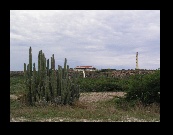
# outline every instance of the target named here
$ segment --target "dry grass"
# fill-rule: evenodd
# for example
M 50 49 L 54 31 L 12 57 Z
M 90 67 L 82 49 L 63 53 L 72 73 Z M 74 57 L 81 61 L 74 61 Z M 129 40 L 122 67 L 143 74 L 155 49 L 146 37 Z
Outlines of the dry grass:
M 81 93 L 80 99 L 71 106 L 58 106 L 30 107 L 22 106 L 18 100 L 11 102 L 12 103 L 10 109 L 10 121 L 12 122 L 35 121 L 45 122 L 43 121 L 56 122 L 129 122 L 133 121 L 135 122 L 156 121 L 160 121 L 160 112 L 157 105 L 154 104 L 150 106 L 146 107 L 144 107 L 140 104 L 136 104 L 136 105 L 133 109 L 127 110 L 120 109 L 116 107 L 115 102 L 116 98 L 114 97 L 122 97 L 126 93 L 120 92 L 91 92 L 87 93 Z

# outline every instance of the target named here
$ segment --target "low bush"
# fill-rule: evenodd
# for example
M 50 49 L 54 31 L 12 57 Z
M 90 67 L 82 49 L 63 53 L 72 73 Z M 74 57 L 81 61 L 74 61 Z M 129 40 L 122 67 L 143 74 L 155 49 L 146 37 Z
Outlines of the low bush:
M 19 95 L 24 93 L 26 88 L 24 81 L 24 77 L 22 76 L 12 76 L 14 77 L 10 77 L 10 94 L 12 94 Z
M 112 91 L 123 91 L 125 90 L 123 86 L 125 84 L 123 80 L 119 78 L 113 78 L 101 77 L 99 78 L 80 78 L 78 81 L 78 85 L 79 83 L 82 92 L 90 92 L 94 91 L 97 92 Z
M 146 105 L 156 102 L 156 103 L 160 103 L 160 70 L 156 70 L 155 72 L 151 74 L 141 75 L 135 75 L 130 77 L 129 80 L 128 88 L 126 96 L 126 100 L 128 101 L 137 100 L 141 101 L 142 103 Z

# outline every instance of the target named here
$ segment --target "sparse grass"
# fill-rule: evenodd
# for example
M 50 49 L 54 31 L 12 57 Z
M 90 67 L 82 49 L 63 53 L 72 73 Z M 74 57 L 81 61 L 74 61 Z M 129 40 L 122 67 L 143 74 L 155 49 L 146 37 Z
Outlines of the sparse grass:
M 11 104 L 10 117 L 13 118 L 20 118 L 22 117 L 29 120 L 34 121 L 41 121 L 41 120 L 45 121 L 48 119 L 62 118 L 65 119 L 63 118 L 67 119 L 62 121 L 78 121 L 87 120 L 92 121 L 96 120 L 105 121 L 126 121 L 126 118 L 135 118 L 141 120 L 141 119 L 147 121 L 160 121 L 160 116 L 159 107 L 155 105 L 153 105 L 149 107 L 145 107 L 138 105 L 132 108 L 125 110 L 121 108 L 115 106 L 115 99 L 112 99 L 108 101 L 104 101 L 89 103 L 85 103 L 77 102 L 72 106 L 56 106 L 36 107 L 27 107 L 23 105 L 22 105 L 17 101 L 13 101 Z
M 160 121 L 160 106 L 156 104 L 152 104 L 149 106 L 144 106 L 139 102 L 129 102 L 129 103 L 126 101 L 122 99 L 124 98 L 113 96 L 115 97 L 109 98 L 106 100 L 97 100 L 97 102 L 86 102 L 86 100 L 80 101 L 75 102 L 72 106 L 66 105 L 68 106 L 57 106 L 53 105 L 34 107 L 35 106 L 31 107 L 26 106 L 19 101 L 17 100 L 10 100 L 10 115 L 11 121 L 51 121 L 66 122 L 74 121 L 72 122 L 79 121 L 106 121 L 104 122 L 114 121 Z M 24 82 L 22 77 L 11 77 L 10 80 L 10 94 L 20 95 L 20 94 L 24 92 L 25 88 Z M 86 96 L 92 94 L 92 92 L 88 93 L 85 93 Z M 84 93 L 80 94 L 83 95 Z
M 148 121 L 150 121 L 154 119 L 157 121 L 160 121 L 160 104 L 154 103 L 147 106 L 145 106 L 140 102 L 138 101 L 128 102 L 122 98 L 118 99 L 120 100 L 115 100 L 116 104 L 116 108 L 120 111 L 122 111 L 128 115 L 126 116 L 133 117 L 141 119 L 144 119 Z
M 10 77 L 10 94 L 15 94 L 16 96 L 19 95 L 23 94 L 25 90 L 24 77 L 22 76 L 12 76 L 14 77 Z

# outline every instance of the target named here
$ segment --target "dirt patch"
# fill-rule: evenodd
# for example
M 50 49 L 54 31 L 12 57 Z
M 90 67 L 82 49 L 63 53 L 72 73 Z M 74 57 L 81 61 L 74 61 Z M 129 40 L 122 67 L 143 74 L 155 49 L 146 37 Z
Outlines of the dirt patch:
M 10 99 L 15 100 L 21 100 L 25 98 L 25 95 L 19 95 L 17 96 L 13 94 L 11 94 L 10 97 Z
M 81 93 L 80 96 L 79 101 L 84 102 L 88 102 L 88 103 L 92 102 L 103 101 L 111 99 L 116 96 L 117 97 L 123 97 L 125 94 L 125 92 L 89 92 L 87 93 Z M 16 100 L 20 98 L 21 97 L 23 96 L 21 95 L 18 96 L 14 95 L 10 95 L 10 99 Z
M 88 103 L 92 102 L 103 101 L 111 99 L 116 96 L 117 97 L 123 97 L 125 94 L 125 92 L 89 92 L 87 93 L 81 93 L 80 96 L 79 101 L 84 102 L 88 102 Z M 10 99 L 16 100 L 20 98 L 22 95 L 17 96 L 15 95 L 10 95 Z
M 103 101 L 111 99 L 114 97 L 123 97 L 125 94 L 125 92 L 91 92 L 87 93 L 81 93 L 80 96 L 79 101 L 84 102 L 88 102 L 88 103 L 92 102 Z
M 15 95 L 10 95 L 10 99 L 15 100 L 17 100 L 19 98 Z

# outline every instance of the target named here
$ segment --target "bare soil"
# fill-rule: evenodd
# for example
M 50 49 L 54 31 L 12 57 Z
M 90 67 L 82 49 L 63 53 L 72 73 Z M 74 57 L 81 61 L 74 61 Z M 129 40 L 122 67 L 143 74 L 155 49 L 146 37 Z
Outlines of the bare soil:
M 122 97 L 126 94 L 123 92 L 90 92 L 88 93 L 81 93 L 80 96 L 79 101 L 84 102 L 91 103 L 92 102 L 103 101 L 111 99 L 114 97 Z
M 10 99 L 17 100 L 19 98 L 15 95 L 10 95 Z

